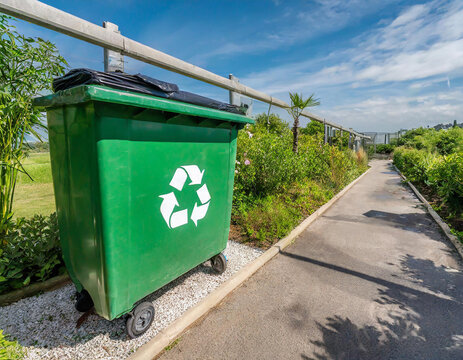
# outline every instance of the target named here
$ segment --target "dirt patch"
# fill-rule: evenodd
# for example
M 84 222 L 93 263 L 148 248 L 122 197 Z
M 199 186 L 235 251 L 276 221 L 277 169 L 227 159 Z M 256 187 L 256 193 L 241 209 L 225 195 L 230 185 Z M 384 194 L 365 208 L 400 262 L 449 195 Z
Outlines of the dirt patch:
M 270 248 L 276 241 L 267 241 L 263 242 L 255 239 L 250 238 L 244 231 L 240 225 L 234 224 L 233 223 L 230 225 L 229 240 L 244 244 L 251 247 L 259 249 L 266 250 Z

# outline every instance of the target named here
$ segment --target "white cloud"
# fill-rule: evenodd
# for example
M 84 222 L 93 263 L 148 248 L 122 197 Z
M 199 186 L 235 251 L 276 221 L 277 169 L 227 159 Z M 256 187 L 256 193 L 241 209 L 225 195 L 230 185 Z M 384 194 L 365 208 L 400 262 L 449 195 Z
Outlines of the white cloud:
M 366 79 L 374 80 L 379 82 L 412 80 L 425 78 L 436 75 L 445 74 L 463 67 L 463 39 L 437 43 L 424 50 L 408 53 L 403 52 L 393 56 L 379 65 L 373 65 L 358 72 L 357 79 L 361 80 Z
M 307 95 L 313 92 L 322 96 L 322 104 L 348 104 L 344 106 L 322 106 L 315 112 L 340 123 L 366 130 L 378 128 L 391 131 L 401 127 L 411 127 L 459 119 L 463 113 L 462 94 L 456 87 L 457 92 L 450 92 L 450 77 L 460 80 L 463 76 L 463 4 L 460 0 L 449 1 L 438 0 L 425 4 L 408 7 L 394 19 L 383 21 L 375 28 L 354 39 L 355 45 L 349 48 L 333 52 L 323 58 L 313 59 L 279 66 L 249 75 L 241 81 L 273 95 L 286 96 L 289 91 L 300 91 Z M 446 88 L 439 86 L 439 82 L 446 84 Z M 425 92 L 424 96 L 411 95 Z M 386 96 L 394 92 L 396 96 Z
M 438 123 L 448 123 L 459 118 L 463 112 L 463 104 L 461 100 L 463 97 L 463 92 L 459 91 L 455 91 L 444 94 L 419 96 L 406 96 L 376 97 L 345 106 L 337 106 L 323 112 L 321 115 L 332 120 L 342 123 L 362 131 L 396 131 L 402 128 L 410 128 L 422 126 L 432 126 Z
M 303 90 L 308 87 L 327 86 L 355 83 L 354 87 L 369 86 L 376 83 L 415 80 L 427 78 L 438 75 L 443 75 L 463 69 L 463 9 L 463 4 L 455 1 L 443 7 L 440 2 L 413 6 L 403 12 L 388 25 L 379 28 L 356 39 L 358 45 L 346 50 L 333 52 L 323 60 L 327 62 L 338 61 L 335 65 L 323 67 L 313 74 L 314 60 L 282 65 L 256 73 L 249 74 L 243 81 L 262 90 L 276 94 L 285 93 L 290 90 Z

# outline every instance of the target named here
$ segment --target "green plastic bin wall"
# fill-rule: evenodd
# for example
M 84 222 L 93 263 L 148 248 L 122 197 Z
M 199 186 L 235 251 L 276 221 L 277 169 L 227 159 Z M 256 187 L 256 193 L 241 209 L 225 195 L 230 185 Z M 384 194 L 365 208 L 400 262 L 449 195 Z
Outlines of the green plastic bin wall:
M 222 251 L 226 247 L 230 222 L 235 164 L 237 131 L 252 120 L 247 117 L 189 104 L 98 86 L 81 86 L 37 99 L 34 105 L 45 107 L 47 111 L 51 160 L 59 227 L 64 259 L 69 273 L 78 290 L 85 288 L 93 299 L 97 313 L 109 320 L 116 318 L 131 310 L 137 301 Z

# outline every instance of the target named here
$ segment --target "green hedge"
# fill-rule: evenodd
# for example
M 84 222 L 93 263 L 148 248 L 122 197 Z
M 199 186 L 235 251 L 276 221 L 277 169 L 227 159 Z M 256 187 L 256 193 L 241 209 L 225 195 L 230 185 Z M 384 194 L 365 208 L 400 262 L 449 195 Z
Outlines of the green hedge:
M 402 138 L 402 142 L 408 144 L 395 149 L 393 160 L 395 164 L 404 174 L 409 180 L 415 183 L 427 186 L 437 194 L 448 207 L 452 216 L 461 216 L 463 209 L 463 129 L 456 128 L 452 129 L 439 131 L 419 129 L 411 131 Z
M 299 151 L 296 155 L 292 151 L 292 134 L 287 125 L 273 114 L 267 122 L 267 115 L 259 115 L 255 126 L 249 126 L 239 133 L 238 140 L 232 219 L 256 245 L 266 246 L 283 237 L 306 216 L 311 213 L 328 200 L 337 192 L 367 169 L 367 157 L 363 151 L 356 153 L 346 147 L 342 151 L 339 144 L 333 145 L 324 144 L 322 132 L 312 130 L 316 127 L 309 123 L 309 129 L 302 129 L 299 141 Z

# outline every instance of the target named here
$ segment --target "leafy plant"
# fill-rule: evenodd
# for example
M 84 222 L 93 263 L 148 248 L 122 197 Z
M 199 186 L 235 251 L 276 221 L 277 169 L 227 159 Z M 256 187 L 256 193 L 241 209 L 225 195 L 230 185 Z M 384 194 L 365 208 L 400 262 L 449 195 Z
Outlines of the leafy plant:
M 394 148 L 394 146 L 390 144 L 377 144 L 376 147 L 376 153 L 381 154 L 389 154 L 393 152 Z
M 58 53 L 55 45 L 40 38 L 34 38 L 26 37 L 16 32 L 15 27 L 8 22 L 11 18 L 0 14 L 0 235 L 7 233 L 12 216 L 12 206 L 18 172 L 25 172 L 22 163 L 25 154 L 25 136 L 32 135 L 41 140 L 38 129 L 47 129 L 42 123 L 40 110 L 32 107 L 32 99 L 43 92 L 51 89 L 51 82 L 52 78 L 63 74 L 67 63 Z
M 23 350 L 19 344 L 15 341 L 8 340 L 8 338 L 3 334 L 3 330 L 0 330 L 0 360 L 19 360 L 23 359 L 25 354 Z
M 262 132 L 275 134 L 282 135 L 289 132 L 289 127 L 287 123 L 281 119 L 278 115 L 274 114 L 265 114 L 263 113 L 256 116 L 254 120 L 255 120 L 255 124 L 248 127 L 248 130 L 252 133 Z
M 306 99 L 304 99 L 302 94 L 294 93 L 289 93 L 291 101 L 291 106 L 288 110 L 289 114 L 293 117 L 293 126 L 292 130 L 293 134 L 293 145 L 292 149 L 294 153 L 298 153 L 299 126 L 299 119 L 303 111 L 308 107 L 312 107 L 320 105 L 319 99 L 316 99 L 313 94 Z
M 297 153 L 292 153 L 292 133 L 284 126 L 269 128 L 263 123 L 258 122 L 255 126 L 246 128 L 239 132 L 238 139 L 234 197 L 233 200 L 232 221 L 240 226 L 246 235 L 259 246 L 267 246 L 288 233 L 304 217 L 314 211 L 367 168 L 367 158 L 364 152 L 356 153 L 348 149 L 343 150 L 334 145 L 324 144 L 323 133 L 301 134 Z M 279 124 L 279 118 L 272 114 L 273 124 Z M 266 119 L 264 113 L 259 119 Z
M 37 215 L 30 219 L 26 219 L 22 218 L 12 223 L 11 229 L 5 237 L 0 245 L 0 293 L 20 288 L 26 286 L 32 282 L 43 281 L 53 276 L 64 272 L 64 267 L 59 244 L 59 238 L 57 220 L 56 214 L 54 213 L 47 217 Z
M 305 128 L 301 128 L 300 131 L 301 134 L 308 135 L 323 135 L 325 130 L 324 131 L 324 126 L 322 123 L 315 121 L 309 121 Z
M 406 145 L 394 149 L 394 162 L 409 180 L 428 189 L 439 198 L 439 208 L 445 206 L 447 219 L 460 218 L 463 211 L 463 130 L 457 127 L 446 130 L 425 129 L 421 128 L 407 132 L 398 142 Z M 456 221 L 457 226 L 461 223 Z

